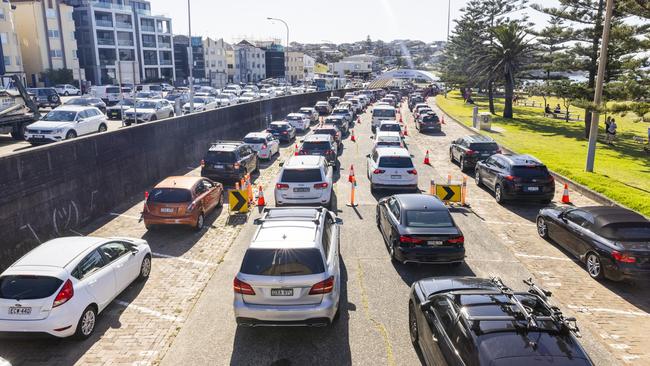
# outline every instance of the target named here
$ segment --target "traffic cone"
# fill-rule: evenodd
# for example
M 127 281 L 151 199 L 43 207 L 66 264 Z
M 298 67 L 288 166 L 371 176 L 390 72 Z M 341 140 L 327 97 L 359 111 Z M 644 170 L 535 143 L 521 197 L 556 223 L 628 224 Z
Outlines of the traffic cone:
M 262 185 L 260 185 L 258 189 L 258 194 L 257 205 L 258 207 L 262 207 L 265 206 L 265 202 Z
M 426 165 L 430 165 L 429 152 L 427 149 L 424 159 L 424 162 L 422 162 Z
M 401 123 L 403 123 L 403 119 L 401 114 L 398 116 L 400 116 L 399 121 Z
M 441 124 L 446 124 L 445 121 L 445 117 L 446 116 L 442 115 Z
M 562 203 L 566 204 L 570 204 L 571 202 L 569 196 L 568 184 L 566 182 L 564 185 L 564 189 L 562 199 Z
M 295 144 L 294 151 L 294 155 L 296 156 L 300 155 L 298 153 L 298 146 L 299 145 Z
M 352 142 L 356 142 L 355 133 L 354 135 L 354 131 L 352 128 L 351 133 L 351 140 Z
M 408 129 L 406 124 L 404 124 L 404 136 L 408 136 Z
M 349 173 L 349 177 L 348 180 L 351 184 L 352 183 L 355 181 L 355 176 L 354 169 L 353 165 L 351 165 Z

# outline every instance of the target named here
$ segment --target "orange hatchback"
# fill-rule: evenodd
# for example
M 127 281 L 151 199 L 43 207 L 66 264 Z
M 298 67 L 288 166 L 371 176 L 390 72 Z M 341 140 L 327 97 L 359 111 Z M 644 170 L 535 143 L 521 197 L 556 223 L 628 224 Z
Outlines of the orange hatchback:
M 223 185 L 202 177 L 174 176 L 167 178 L 154 187 L 151 191 L 146 193 L 143 215 L 146 229 L 150 229 L 154 225 L 187 225 L 201 231 L 204 225 L 205 216 L 216 208 L 221 207 L 223 198 Z

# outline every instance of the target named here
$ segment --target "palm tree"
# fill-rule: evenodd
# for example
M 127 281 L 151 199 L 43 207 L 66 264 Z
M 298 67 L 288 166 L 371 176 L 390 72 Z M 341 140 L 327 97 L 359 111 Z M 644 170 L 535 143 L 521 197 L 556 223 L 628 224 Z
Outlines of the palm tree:
M 503 78 L 505 90 L 505 102 L 503 116 L 505 118 L 512 118 L 513 114 L 512 107 L 512 101 L 515 83 L 515 78 L 525 65 L 530 63 L 533 51 L 533 47 L 526 38 L 528 32 L 514 20 L 497 26 L 491 29 L 493 42 L 487 45 L 485 52 L 477 57 L 476 62 L 473 68 L 480 74 L 485 76 L 490 79 L 493 74 Z

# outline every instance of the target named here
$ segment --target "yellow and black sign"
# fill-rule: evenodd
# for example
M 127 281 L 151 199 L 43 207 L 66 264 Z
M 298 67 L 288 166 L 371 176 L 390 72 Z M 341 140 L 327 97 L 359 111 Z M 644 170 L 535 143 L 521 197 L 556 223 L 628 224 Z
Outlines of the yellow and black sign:
M 229 207 L 231 212 L 246 213 L 249 211 L 249 204 L 248 193 L 246 189 L 242 190 L 230 190 L 228 195 L 229 199 Z
M 435 195 L 439 198 L 444 202 L 461 202 L 461 195 L 462 197 L 461 191 L 462 193 L 461 185 L 444 185 L 436 184 L 435 187 Z

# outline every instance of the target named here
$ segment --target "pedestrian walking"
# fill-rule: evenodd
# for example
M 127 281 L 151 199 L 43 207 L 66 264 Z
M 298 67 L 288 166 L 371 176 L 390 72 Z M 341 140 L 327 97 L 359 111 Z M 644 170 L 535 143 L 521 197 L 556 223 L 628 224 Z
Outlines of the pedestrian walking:
M 607 142 L 609 145 L 613 145 L 613 141 L 615 137 L 617 131 L 617 126 L 614 118 L 612 118 L 609 125 L 607 129 L 607 133 L 606 138 L 607 136 Z

